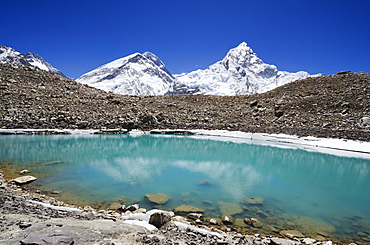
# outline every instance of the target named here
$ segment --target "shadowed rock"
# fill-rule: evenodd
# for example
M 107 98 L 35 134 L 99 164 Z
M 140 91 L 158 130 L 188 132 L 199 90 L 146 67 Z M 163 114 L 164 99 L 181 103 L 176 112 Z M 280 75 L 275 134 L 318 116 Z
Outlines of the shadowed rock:
M 158 228 L 158 229 L 162 227 L 164 225 L 171 220 L 171 215 L 169 213 L 165 212 L 159 212 L 151 215 L 149 220 L 149 224 L 151 224 Z

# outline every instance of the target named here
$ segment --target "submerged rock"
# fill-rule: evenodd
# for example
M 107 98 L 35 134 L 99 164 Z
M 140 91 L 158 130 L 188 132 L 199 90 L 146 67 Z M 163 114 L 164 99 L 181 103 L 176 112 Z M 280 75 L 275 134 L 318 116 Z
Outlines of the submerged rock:
M 199 181 L 198 180 L 197 185 L 202 186 L 204 186 L 211 185 L 211 184 L 210 180 L 206 179 L 204 179 Z
M 272 225 L 267 225 L 266 224 L 265 229 L 272 232 L 277 233 L 279 232 L 277 228 Z
M 204 210 L 199 208 L 188 205 L 183 205 L 185 204 L 181 205 L 174 209 L 174 211 L 176 214 L 183 215 L 187 215 L 189 213 L 204 213 Z
M 168 195 L 162 193 L 158 193 L 156 194 L 147 194 L 146 193 L 145 198 L 151 202 L 158 204 L 163 204 L 167 202 L 171 197 Z
M 109 207 L 107 208 L 110 210 L 117 210 L 121 208 L 123 206 L 119 203 L 111 203 Z
M 243 213 L 243 210 L 240 205 L 233 203 L 228 203 L 220 201 L 219 203 L 218 201 L 219 208 L 222 215 L 233 215 Z
M 265 218 L 269 216 L 268 214 L 260 210 L 259 210 L 255 213 L 258 215 L 263 218 Z
M 254 205 L 263 205 L 264 199 L 261 197 L 255 197 L 250 198 L 247 198 L 243 201 L 247 204 Z
M 296 226 L 301 228 L 299 229 L 305 234 L 312 234 L 312 235 L 320 233 L 321 234 L 326 234 L 326 236 L 330 236 L 328 235 L 336 232 L 336 228 L 332 225 L 321 220 L 303 216 L 292 220 L 296 225 Z
M 251 221 L 252 226 L 256 228 L 261 228 L 263 226 L 262 222 L 254 218 L 252 218 Z
M 19 177 L 12 180 L 15 183 L 19 185 L 26 184 L 31 182 L 37 180 L 37 178 L 33 176 L 21 176 L 23 177 Z
M 244 221 L 243 219 L 238 218 L 236 219 L 235 220 L 234 225 L 240 227 L 247 227 L 248 226 Z

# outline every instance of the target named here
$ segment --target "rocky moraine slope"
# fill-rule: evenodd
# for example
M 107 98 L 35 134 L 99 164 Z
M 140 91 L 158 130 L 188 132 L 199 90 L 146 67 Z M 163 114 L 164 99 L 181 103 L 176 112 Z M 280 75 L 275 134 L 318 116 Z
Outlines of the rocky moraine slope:
M 308 135 L 328 137 L 354 139 L 370 141 L 370 73 L 358 73 L 342 72 L 336 75 L 309 78 L 289 83 L 268 92 L 260 94 L 237 96 L 185 95 L 145 96 L 133 96 L 121 95 L 105 92 L 57 75 L 29 66 L 18 66 L 7 64 L 0 64 L 0 128 L 78 128 L 82 129 L 119 128 L 147 130 L 161 128 L 172 128 L 193 129 L 197 128 L 238 130 L 252 132 L 280 133 L 293 134 L 303 136 Z

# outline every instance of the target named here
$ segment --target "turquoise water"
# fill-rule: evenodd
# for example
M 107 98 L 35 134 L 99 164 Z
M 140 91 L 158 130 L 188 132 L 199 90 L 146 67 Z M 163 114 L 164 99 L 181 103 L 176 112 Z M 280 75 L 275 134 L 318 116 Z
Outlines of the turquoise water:
M 253 217 L 257 209 L 267 213 L 269 217 L 257 217 L 267 224 L 271 224 L 280 229 L 288 221 L 295 223 L 302 230 L 312 235 L 314 231 L 301 228 L 299 217 L 309 217 L 315 220 L 312 224 L 323 221 L 331 233 L 351 239 L 366 239 L 356 234 L 360 232 L 370 235 L 370 159 L 342 157 L 296 149 L 288 149 L 259 144 L 255 141 L 247 141 L 240 143 L 195 138 L 191 136 L 115 135 L 23 135 L 0 136 L 0 168 L 10 168 L 16 171 L 27 169 L 39 179 L 29 186 L 46 191 L 61 191 L 60 198 L 82 205 L 92 205 L 104 201 L 108 204 L 112 202 L 131 203 L 138 202 L 145 207 L 152 209 L 153 205 L 143 199 L 145 194 L 164 193 L 171 196 L 171 200 L 160 208 L 171 210 L 183 203 L 205 209 L 205 215 L 211 217 L 221 216 L 219 208 L 219 201 L 238 204 L 244 208 L 244 213 L 234 215 L 234 218 Z M 247 208 L 243 200 L 250 197 L 264 197 L 264 206 Z

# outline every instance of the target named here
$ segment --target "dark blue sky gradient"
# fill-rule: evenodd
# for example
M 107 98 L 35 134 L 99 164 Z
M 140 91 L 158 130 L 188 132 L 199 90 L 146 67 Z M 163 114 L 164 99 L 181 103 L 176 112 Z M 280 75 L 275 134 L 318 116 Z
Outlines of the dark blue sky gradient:
M 333 74 L 342 70 L 346 70 L 370 72 L 370 0 L 364 0 L 249 0 L 199 0 L 131 1 L 107 0 L 103 1 L 85 0 L 6 0 L 1 2 L 0 29 L 0 45 L 9 46 L 22 53 L 30 51 L 40 55 L 47 61 L 70 77 L 75 78 L 103 64 L 136 52 L 150 51 L 158 56 L 172 73 L 188 72 L 199 68 L 203 69 L 223 58 L 227 51 L 243 41 L 247 42 L 263 61 L 277 66 L 279 70 L 294 71 L 305 70 L 312 74 L 316 73 Z

